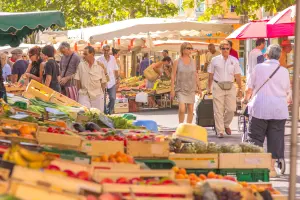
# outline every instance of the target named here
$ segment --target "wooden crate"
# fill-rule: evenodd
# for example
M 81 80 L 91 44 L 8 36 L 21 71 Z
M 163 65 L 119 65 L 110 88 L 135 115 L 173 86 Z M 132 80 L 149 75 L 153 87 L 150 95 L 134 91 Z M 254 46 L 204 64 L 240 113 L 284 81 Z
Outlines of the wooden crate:
M 41 186 L 41 184 L 37 184 L 21 182 L 17 181 L 11 181 L 10 187 L 8 193 L 14 196 L 23 200 L 75 200 L 83 200 L 87 199 L 83 196 L 78 195 L 60 191 L 57 188 L 56 190 L 46 186 Z
M 37 139 L 39 144 L 46 145 L 52 145 L 52 146 L 64 148 L 69 149 L 80 150 L 81 146 L 82 139 L 76 134 L 72 135 L 64 134 L 65 135 L 52 133 L 47 132 L 47 127 L 45 127 L 39 126 L 37 134 Z
M 97 170 L 118 170 L 123 171 L 138 170 L 142 167 L 141 166 L 137 164 L 125 163 L 120 163 L 102 162 L 92 162 L 91 167 L 93 172 Z
M 193 191 L 192 187 L 188 186 L 178 185 L 140 185 L 120 184 L 103 184 L 103 192 L 120 193 L 139 194 L 146 194 L 153 195 L 157 194 L 172 195 L 182 195 L 186 197 L 177 198 L 172 196 L 166 197 L 137 197 L 133 199 L 149 199 L 153 200 L 157 199 L 162 200 L 168 199 L 177 200 L 192 200 L 193 198 Z
M 270 169 L 271 167 L 271 162 L 272 158 L 270 153 L 223 153 L 219 154 L 219 168 L 222 169 L 253 169 L 257 168 L 266 169 Z
M 7 192 L 9 188 L 9 182 L 7 181 L 0 181 L 0 195 L 8 194 L 7 193 Z
M 37 142 L 36 136 L 37 132 L 36 132 L 33 134 L 34 138 L 27 138 L 19 136 L 12 136 L 8 134 L 9 135 L 0 135 L 0 138 L 5 140 L 9 140 L 15 143 L 19 143 L 24 142 L 32 143 L 36 144 Z M 14 126 L 27 125 L 34 126 L 38 131 L 38 124 L 34 123 L 20 121 L 16 120 L 6 119 L 1 119 L 0 122 L 0 128 L 2 128 L 2 125 L 5 124 L 10 124 Z
M 56 159 L 52 161 L 51 160 L 51 165 L 54 165 L 59 167 L 61 171 L 66 170 L 71 170 L 75 173 L 77 173 L 81 171 L 85 171 L 90 173 L 91 175 L 92 171 L 91 165 L 88 164 L 76 163 L 72 161 L 60 159 Z
M 50 99 L 50 102 L 55 103 L 59 105 L 68 106 L 81 107 L 83 106 L 76 101 L 67 97 L 67 96 L 62 95 L 61 93 L 55 92 Z
M 289 199 L 288 196 L 284 195 L 272 195 L 273 200 L 288 200 Z
M 128 141 L 127 144 L 127 154 L 133 156 L 133 157 L 144 158 L 168 158 L 169 156 L 169 143 L 168 141 L 160 142 L 139 141 Z
M 31 80 L 26 89 L 26 93 L 28 93 L 32 96 L 37 97 L 41 99 L 46 102 L 49 101 L 52 96 L 53 94 L 54 96 L 55 91 L 48 87 L 34 80 Z
M 129 107 L 125 107 L 121 108 L 122 107 L 119 107 L 115 108 L 115 114 L 124 113 L 128 113 L 129 111 Z
M 8 86 L 10 85 L 5 85 L 6 91 L 8 93 L 15 93 L 13 94 L 20 92 L 24 92 L 26 90 L 26 86 L 23 86 L 19 87 L 15 85 L 12 85 Z
M 41 116 L 41 114 L 39 113 L 33 112 L 28 110 L 24 110 L 17 107 L 13 107 L 14 110 L 18 112 L 22 112 L 27 114 L 31 116 L 36 118 L 40 118 Z
M 123 153 L 124 151 L 124 142 L 122 141 L 105 141 L 97 140 L 99 141 L 91 140 L 85 140 L 83 139 L 81 147 L 81 151 L 86 153 L 91 156 L 98 156 L 106 154 L 106 155 L 113 154 L 117 153 L 119 151 Z
M 93 171 L 92 177 L 96 182 L 100 182 L 102 179 L 106 178 L 110 178 L 114 180 L 115 180 L 121 177 L 124 177 L 128 179 L 137 178 L 147 178 L 158 177 L 162 178 L 163 177 L 167 177 L 173 180 L 175 179 L 175 174 L 173 170 L 145 170 L 139 169 L 125 170 L 127 171 L 121 170 L 114 170 L 116 169 L 108 170 L 104 170 L 98 169 Z
M 12 179 L 21 181 L 26 182 L 31 182 L 37 184 L 48 185 L 52 187 L 57 187 L 62 189 L 65 191 L 79 194 L 81 190 L 87 190 L 91 192 L 97 193 L 101 193 L 101 185 L 93 182 L 78 179 L 65 176 L 58 175 L 37 170 L 16 166 L 13 171 L 12 175 Z
M 175 162 L 176 166 L 180 168 L 195 169 L 217 169 L 218 167 L 218 154 L 177 154 L 171 153 L 169 156 L 169 160 L 171 160 Z

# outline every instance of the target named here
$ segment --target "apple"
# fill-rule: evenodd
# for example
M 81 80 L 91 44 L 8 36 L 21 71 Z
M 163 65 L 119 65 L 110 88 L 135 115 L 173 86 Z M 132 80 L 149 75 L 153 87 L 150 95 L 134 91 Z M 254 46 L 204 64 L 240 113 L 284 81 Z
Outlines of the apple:
M 118 195 L 113 194 L 109 193 L 105 193 L 101 195 L 100 195 L 98 199 L 99 200 L 121 200 L 122 198 Z
M 86 199 L 87 200 L 98 200 L 97 197 L 96 197 L 93 195 L 88 195 Z
M 121 184 L 128 184 L 129 182 L 127 178 L 123 177 L 122 177 L 118 179 L 117 179 L 116 183 Z
M 140 182 L 144 181 L 140 178 L 132 178 L 129 182 L 132 184 L 142 183 Z
M 81 171 L 77 173 L 76 176 L 77 178 L 83 180 L 87 180 L 88 182 L 89 178 L 89 173 L 85 171 Z
M 167 179 L 168 180 L 164 180 L 160 183 L 163 185 L 173 185 L 176 183 L 174 181 Z
M 60 168 L 58 166 L 54 165 L 50 165 L 46 168 L 50 170 L 60 171 Z
M 73 171 L 69 170 L 65 170 L 62 172 L 64 172 L 68 175 L 66 176 L 72 177 L 76 177 L 75 173 Z
M 135 162 L 133 157 L 128 155 L 127 154 L 127 159 L 128 163 L 134 164 Z
M 101 180 L 100 184 L 104 184 L 105 182 L 105 184 L 109 183 L 113 183 L 115 182 L 111 179 L 109 178 L 105 178 Z

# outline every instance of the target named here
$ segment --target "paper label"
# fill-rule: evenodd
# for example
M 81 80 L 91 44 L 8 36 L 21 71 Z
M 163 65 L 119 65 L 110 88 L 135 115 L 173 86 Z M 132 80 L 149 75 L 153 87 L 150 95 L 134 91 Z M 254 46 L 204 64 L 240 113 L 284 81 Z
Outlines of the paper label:
M 83 151 L 88 152 L 92 151 L 92 144 L 90 143 L 84 143 L 83 146 Z
M 90 163 L 90 159 L 89 158 L 85 158 L 75 157 L 74 161 L 75 163 L 84 164 L 89 164 Z

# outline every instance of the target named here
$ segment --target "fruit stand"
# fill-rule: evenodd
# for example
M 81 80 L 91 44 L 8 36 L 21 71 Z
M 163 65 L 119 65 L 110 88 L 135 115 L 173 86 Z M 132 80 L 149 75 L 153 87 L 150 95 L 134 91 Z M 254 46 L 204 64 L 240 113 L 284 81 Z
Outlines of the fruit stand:
M 221 145 L 207 142 L 207 138 L 203 137 L 188 143 L 179 130 L 171 135 L 170 134 L 154 133 L 142 127 L 134 126 L 131 121 L 119 116 L 107 116 L 96 109 L 89 109 L 78 106 L 64 96 L 59 97 L 65 100 L 58 103 L 53 103 L 53 97 L 57 97 L 56 93 L 52 93 L 50 88 L 43 88 L 32 90 L 27 88 L 23 95 L 30 94 L 30 98 L 18 97 L 9 97 L 9 104 L 1 101 L 0 138 L 0 149 L 3 154 L 0 163 L 0 191 L 4 199 L 11 199 L 30 200 L 34 199 L 77 200 L 127 199 L 136 200 L 164 200 L 168 199 L 180 200 L 204 199 L 211 194 L 214 199 L 258 199 L 288 199 L 275 190 L 269 180 L 269 169 L 271 165 L 271 156 L 258 147 L 250 144 L 229 145 L 225 144 Z M 20 112 L 14 103 L 16 99 L 27 103 L 27 112 Z M 30 113 L 38 113 L 41 117 L 33 117 Z M 205 131 L 205 129 L 198 127 L 197 130 Z

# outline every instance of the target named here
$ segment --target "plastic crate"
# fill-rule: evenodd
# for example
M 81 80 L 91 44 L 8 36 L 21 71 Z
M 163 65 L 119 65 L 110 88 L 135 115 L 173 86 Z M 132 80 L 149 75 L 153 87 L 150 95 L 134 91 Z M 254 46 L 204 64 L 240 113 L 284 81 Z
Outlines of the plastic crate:
M 226 176 L 227 175 L 236 177 L 238 181 L 254 182 L 258 182 L 260 181 L 265 182 L 269 182 L 269 169 L 220 169 L 218 173 L 224 176 Z
M 219 173 L 218 169 L 186 169 L 187 174 L 189 174 L 193 173 L 199 176 L 201 174 L 207 175 L 209 172 L 213 172 L 217 174 Z
M 169 160 L 144 160 L 136 159 L 137 162 L 141 162 L 148 166 L 151 169 L 170 169 L 175 166 L 175 163 L 173 161 Z

